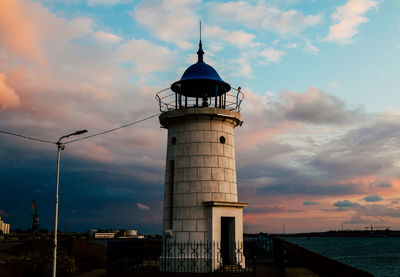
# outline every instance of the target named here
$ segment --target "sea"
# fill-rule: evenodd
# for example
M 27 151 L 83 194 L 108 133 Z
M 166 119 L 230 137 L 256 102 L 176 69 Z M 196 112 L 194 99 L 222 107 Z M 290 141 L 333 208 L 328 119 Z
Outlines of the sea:
M 400 237 L 308 237 L 286 237 L 285 240 L 303 247 L 317 253 L 371 273 L 375 276 L 378 277 L 400 276 Z

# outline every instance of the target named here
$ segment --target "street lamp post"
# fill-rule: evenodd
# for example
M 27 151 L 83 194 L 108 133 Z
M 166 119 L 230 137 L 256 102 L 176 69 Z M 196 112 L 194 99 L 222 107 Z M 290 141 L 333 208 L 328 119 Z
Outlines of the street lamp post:
M 56 271 L 57 251 L 57 238 L 58 218 L 58 204 L 59 184 L 60 160 L 60 154 L 61 150 L 64 150 L 65 146 L 62 142 L 62 139 L 70 137 L 70 136 L 79 135 L 87 132 L 87 130 L 81 130 L 70 134 L 60 137 L 57 143 L 56 144 L 58 148 L 57 157 L 57 176 L 56 187 L 55 208 L 55 220 L 54 227 L 54 246 L 53 267 L 53 277 L 56 277 Z

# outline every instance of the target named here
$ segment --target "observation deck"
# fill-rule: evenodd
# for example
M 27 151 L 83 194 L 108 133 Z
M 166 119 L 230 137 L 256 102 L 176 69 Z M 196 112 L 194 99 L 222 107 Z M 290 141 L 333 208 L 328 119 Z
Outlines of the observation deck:
M 239 86 L 238 90 L 233 88 L 228 92 L 221 95 L 212 95 L 205 97 L 191 97 L 183 95 L 173 91 L 169 88 L 161 91 L 157 93 L 155 97 L 159 104 L 160 111 L 165 112 L 179 109 L 194 108 L 198 107 L 199 108 L 205 107 L 212 108 L 219 108 L 237 112 L 240 113 L 240 107 L 241 103 L 244 98 L 244 95 Z

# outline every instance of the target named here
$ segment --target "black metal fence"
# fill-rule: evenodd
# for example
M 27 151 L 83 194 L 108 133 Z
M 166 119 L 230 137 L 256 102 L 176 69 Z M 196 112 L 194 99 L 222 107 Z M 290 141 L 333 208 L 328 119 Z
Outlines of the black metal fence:
M 303 269 L 302 276 L 306 276 L 304 272 L 315 273 L 322 276 L 372 276 L 371 274 L 315 253 L 276 237 L 261 234 L 246 237 L 243 242 L 232 243 L 229 247 L 223 247 L 217 242 L 164 242 L 160 239 L 109 240 L 108 245 L 107 272 L 109 276 L 133 276 L 156 276 L 190 276 L 194 272 L 208 276 L 223 273 L 238 276 L 284 276 L 288 270 Z
M 273 239 L 248 239 L 243 242 L 232 242 L 228 245 L 222 246 L 220 242 L 175 242 L 177 241 L 166 242 L 159 239 L 148 240 L 144 239 L 137 239 L 133 240 L 110 240 L 108 243 L 108 272 L 138 272 L 142 271 L 151 272 L 179 272 L 183 273 L 187 272 L 206 273 L 231 272 L 241 273 L 250 272 L 261 271 L 265 264 L 274 264 L 274 253 Z
M 162 254 L 159 261 L 161 271 L 172 272 L 193 272 L 200 273 L 226 271 L 243 271 L 245 268 L 245 259 L 243 251 L 243 242 L 232 242 L 227 245 L 222 246 L 219 242 L 174 242 L 164 242 Z

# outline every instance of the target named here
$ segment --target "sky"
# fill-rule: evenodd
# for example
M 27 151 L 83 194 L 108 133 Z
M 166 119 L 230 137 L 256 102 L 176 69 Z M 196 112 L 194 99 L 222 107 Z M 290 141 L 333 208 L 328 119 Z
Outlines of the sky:
M 82 129 L 87 129 L 89 135 L 133 122 L 158 113 L 159 107 L 154 97 L 156 92 L 179 80 L 186 68 L 196 61 L 200 19 L 205 62 L 213 66 L 224 80 L 236 88 L 240 86 L 245 95 L 242 105 L 243 126 L 235 129 L 235 144 L 239 201 L 250 203 L 244 210 L 244 232 L 280 233 L 284 224 L 287 233 L 349 229 L 362 229 L 371 225 L 400 229 L 400 66 L 400 2 L 387 0 L 347 0 L 327 1 L 305 0 L 238 1 L 174 0 L 8 0 L 0 2 L 0 130 L 55 141 L 61 136 Z M 161 234 L 163 190 L 167 132 L 154 118 L 114 132 L 68 144 L 61 155 L 59 226 L 62 231 L 84 231 L 91 228 L 136 229 L 145 234 Z M 53 230 L 57 145 L 0 134 L 0 216 L 14 228 L 30 228 L 32 222 L 29 213 L 31 200 L 35 200 L 42 228 Z

